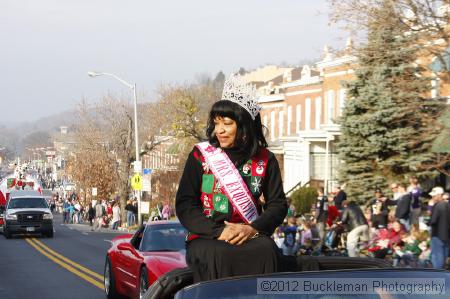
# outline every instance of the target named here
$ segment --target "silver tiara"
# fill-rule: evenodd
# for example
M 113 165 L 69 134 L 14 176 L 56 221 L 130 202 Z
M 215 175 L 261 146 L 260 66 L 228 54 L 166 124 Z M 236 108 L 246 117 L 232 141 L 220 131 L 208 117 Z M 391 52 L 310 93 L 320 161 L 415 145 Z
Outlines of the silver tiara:
M 252 85 L 247 83 L 238 75 L 231 75 L 225 82 L 221 100 L 227 100 L 236 103 L 245 109 L 251 116 L 253 121 L 259 113 L 262 107 L 258 103 L 258 97 L 256 88 Z

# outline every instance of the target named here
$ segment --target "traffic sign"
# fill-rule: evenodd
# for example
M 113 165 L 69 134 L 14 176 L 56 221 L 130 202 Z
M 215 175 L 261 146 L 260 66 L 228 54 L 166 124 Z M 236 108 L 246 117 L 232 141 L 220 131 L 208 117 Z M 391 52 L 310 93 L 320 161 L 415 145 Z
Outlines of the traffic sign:
M 149 202 L 142 201 L 141 204 L 141 213 L 144 214 L 150 214 L 150 206 Z
M 136 175 L 135 173 L 131 179 L 131 184 L 133 189 L 136 190 L 142 190 L 142 178 L 140 174 L 136 173 Z
M 133 165 L 134 167 L 134 172 L 137 173 L 141 173 L 142 171 L 142 161 L 134 161 Z
M 152 169 L 146 168 L 143 169 L 143 174 L 146 175 L 152 174 Z
M 144 175 L 142 179 L 142 191 L 150 192 L 152 191 L 151 188 L 151 179 L 150 175 Z

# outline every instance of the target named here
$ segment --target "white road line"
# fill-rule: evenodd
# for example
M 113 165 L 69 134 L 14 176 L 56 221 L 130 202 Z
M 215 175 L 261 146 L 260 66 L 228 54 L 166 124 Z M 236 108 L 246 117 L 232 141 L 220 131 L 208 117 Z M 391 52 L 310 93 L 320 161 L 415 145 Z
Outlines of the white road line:
M 90 235 L 88 233 L 84 232 L 81 233 L 84 235 Z
M 113 241 L 104 239 L 105 242 L 110 242 L 108 243 L 112 244 L 112 242 Z

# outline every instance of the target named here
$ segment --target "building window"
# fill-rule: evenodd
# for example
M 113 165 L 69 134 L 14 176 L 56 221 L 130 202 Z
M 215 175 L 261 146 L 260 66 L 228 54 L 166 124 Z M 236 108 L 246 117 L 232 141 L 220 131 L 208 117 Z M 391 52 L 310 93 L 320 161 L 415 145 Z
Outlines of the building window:
M 311 178 L 319 180 L 323 180 L 325 179 L 326 167 L 325 162 L 326 158 L 324 153 L 311 153 Z
M 271 140 L 274 141 L 275 139 L 275 111 L 271 111 L 270 120 L 270 124 L 271 124 L 270 128 L 270 132 Z
M 279 123 L 279 127 L 278 130 L 279 128 L 278 134 L 280 139 L 283 135 L 284 129 L 284 111 L 282 110 L 283 111 L 279 111 L 279 120 L 278 118 Z
M 345 88 L 341 88 L 339 92 L 339 114 L 341 117 L 344 107 L 345 107 L 346 95 L 346 90 Z
M 321 102 L 321 97 L 317 97 L 315 100 L 315 129 L 318 130 L 320 129 L 321 119 L 321 109 L 322 111 Z
M 329 90 L 327 93 L 327 122 L 328 124 L 332 124 L 333 123 L 333 119 L 335 116 L 335 94 L 334 90 Z
M 287 111 L 287 135 L 290 136 L 291 134 L 292 117 L 292 107 L 290 106 L 288 106 Z
M 311 100 L 310 98 L 306 98 L 305 109 L 305 130 L 310 130 L 311 128 Z
M 264 127 L 268 129 L 268 116 L 269 115 L 265 114 L 264 113 L 263 122 Z
M 299 104 L 297 105 L 296 106 L 296 133 L 299 133 L 301 129 L 301 105 Z

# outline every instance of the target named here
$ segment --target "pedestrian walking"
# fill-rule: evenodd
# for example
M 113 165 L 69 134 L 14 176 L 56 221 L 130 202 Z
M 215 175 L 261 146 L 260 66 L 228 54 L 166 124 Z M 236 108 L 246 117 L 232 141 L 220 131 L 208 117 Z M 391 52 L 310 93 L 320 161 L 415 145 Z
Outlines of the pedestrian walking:
M 137 223 L 138 217 L 138 203 L 136 197 L 132 202 L 132 212 L 133 212 L 132 216 L 133 220 L 132 219 L 133 225 Z M 141 225 L 141 223 L 138 223 L 138 225 Z
M 118 202 L 116 202 L 113 204 L 112 211 L 112 228 L 113 230 L 117 230 L 120 223 L 120 207 Z
M 88 218 L 90 227 L 93 229 L 92 226 L 93 228 L 93 222 L 95 218 L 95 211 L 94 204 L 92 201 L 89 205 L 88 214 Z
M 67 224 L 69 221 L 70 216 L 69 209 L 70 204 L 68 200 L 66 198 L 62 206 L 63 212 L 63 223 Z
M 439 269 L 445 269 L 445 266 L 449 251 L 450 227 L 450 206 L 448 202 L 443 199 L 444 191 L 442 187 L 434 187 L 430 193 L 434 202 L 430 221 L 431 231 L 431 261 L 434 268 Z
M 100 230 L 102 226 L 103 222 L 104 211 L 105 211 L 103 206 L 101 202 L 99 200 L 96 204 L 95 209 L 95 221 L 92 230 Z
M 169 220 L 171 211 L 170 206 L 168 202 L 165 202 L 167 203 L 163 206 L 162 213 L 162 219 L 165 220 Z
M 132 227 L 130 226 L 134 225 L 133 216 L 133 207 L 131 199 L 129 199 L 125 207 L 127 218 L 127 227 Z

